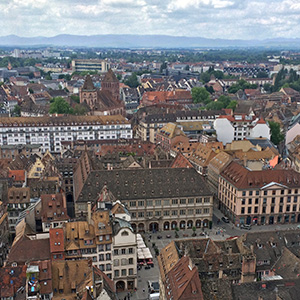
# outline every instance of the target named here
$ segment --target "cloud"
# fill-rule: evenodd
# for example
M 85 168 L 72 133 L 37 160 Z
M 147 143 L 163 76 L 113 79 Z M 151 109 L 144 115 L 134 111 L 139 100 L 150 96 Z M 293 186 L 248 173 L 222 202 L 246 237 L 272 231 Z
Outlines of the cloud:
M 92 35 L 93 34 L 161 34 L 193 36 L 201 36 L 211 38 L 242 39 L 254 39 L 272 38 L 281 36 L 288 37 L 300 37 L 300 2 L 295 0 L 175 0 L 52 0 L 0 0 L 0 7 L 1 16 L 0 21 L 0 35 L 16 34 L 22 36 L 52 36 L 63 33 Z

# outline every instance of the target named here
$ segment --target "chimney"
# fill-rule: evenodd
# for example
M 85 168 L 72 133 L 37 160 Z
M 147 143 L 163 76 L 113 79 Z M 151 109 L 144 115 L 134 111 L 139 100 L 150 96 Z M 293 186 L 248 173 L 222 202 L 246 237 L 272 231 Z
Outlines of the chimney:
M 223 270 L 220 269 L 219 272 L 219 279 L 222 279 L 223 275 Z
M 87 218 L 88 224 L 91 224 L 91 203 L 90 200 L 87 204 L 88 215 Z
M 230 254 L 231 256 L 232 252 L 232 247 L 229 247 L 228 250 L 228 254 Z

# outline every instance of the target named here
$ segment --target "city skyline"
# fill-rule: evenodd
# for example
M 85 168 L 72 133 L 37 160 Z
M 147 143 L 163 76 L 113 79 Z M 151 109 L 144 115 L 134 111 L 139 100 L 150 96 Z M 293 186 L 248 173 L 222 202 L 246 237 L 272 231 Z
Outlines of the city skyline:
M 35 0 L 23 1 L 19 0 L 5 1 L 0 2 L 0 9 L 2 13 L 0 36 L 13 34 L 24 37 L 43 36 L 49 37 L 61 34 L 92 35 L 99 34 L 140 34 L 182 36 L 212 38 L 235 39 L 262 39 L 283 37 L 288 38 L 300 37 L 299 27 L 300 3 L 294 0 L 275 1 L 255 0 L 246 1 L 230 0 L 178 0 L 174 1 L 142 0 L 72 0 L 57 1 Z

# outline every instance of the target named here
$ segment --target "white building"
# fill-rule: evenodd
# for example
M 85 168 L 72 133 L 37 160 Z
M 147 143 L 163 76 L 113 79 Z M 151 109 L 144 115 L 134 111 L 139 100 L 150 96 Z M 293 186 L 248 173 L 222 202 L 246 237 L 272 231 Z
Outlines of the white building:
M 113 276 L 117 291 L 132 290 L 137 286 L 137 245 L 136 234 L 134 233 L 130 223 L 124 219 L 114 218 L 113 223 L 113 268 L 114 272 Z
M 270 139 L 270 129 L 266 122 L 262 119 L 255 118 L 254 116 L 248 115 L 237 115 L 231 116 L 227 115 L 225 116 L 221 116 L 214 121 L 214 128 L 216 131 L 218 141 L 222 142 L 224 145 L 230 143 L 234 140 L 242 140 L 248 137 L 261 137 L 265 138 Z
M 4 117 L 0 119 L 0 145 L 40 144 L 42 145 L 42 152 L 48 151 L 57 153 L 61 151 L 61 142 L 64 141 L 91 140 L 104 140 L 124 138 L 127 139 L 132 139 L 132 130 L 131 125 L 127 119 L 120 115 L 106 116 L 73 116 L 69 115 L 67 116 L 22 117 L 8 118 Z

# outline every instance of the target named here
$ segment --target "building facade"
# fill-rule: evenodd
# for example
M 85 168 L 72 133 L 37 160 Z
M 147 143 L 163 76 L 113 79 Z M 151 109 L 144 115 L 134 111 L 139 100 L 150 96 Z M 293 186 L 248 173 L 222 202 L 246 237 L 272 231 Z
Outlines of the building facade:
M 219 203 L 219 207 L 236 225 L 245 224 L 279 224 L 300 222 L 300 190 L 299 186 L 300 182 L 300 174 L 293 170 L 273 170 L 251 171 L 235 162 L 231 162 L 221 173 L 219 179 L 219 188 L 218 193 Z
M 110 66 L 108 62 L 104 60 L 92 59 L 74 59 L 76 60 L 72 60 L 72 72 L 94 71 L 96 71 L 100 73 L 104 73 L 107 72 Z
M 132 139 L 132 131 L 131 126 L 127 119 L 120 115 L 115 115 L 113 116 L 64 116 L 32 117 L 25 118 L 21 117 L 5 118 L 1 118 L 0 123 L 0 145 L 39 144 L 41 145 L 42 152 L 50 151 L 51 152 L 57 153 L 61 151 L 61 142 L 64 141 L 89 140 L 102 140 L 124 138 Z
M 87 214 L 87 201 L 96 202 L 99 192 L 105 184 L 109 190 L 119 200 L 127 207 L 131 215 L 131 223 L 134 230 L 140 232 L 148 231 L 152 232 L 174 230 L 178 228 L 183 230 L 187 228 L 198 227 L 209 227 L 213 212 L 213 198 L 203 178 L 193 169 L 186 169 L 176 168 L 112 170 L 108 171 L 92 170 L 89 163 L 83 160 L 78 166 L 74 173 L 74 191 L 75 211 L 76 215 Z

